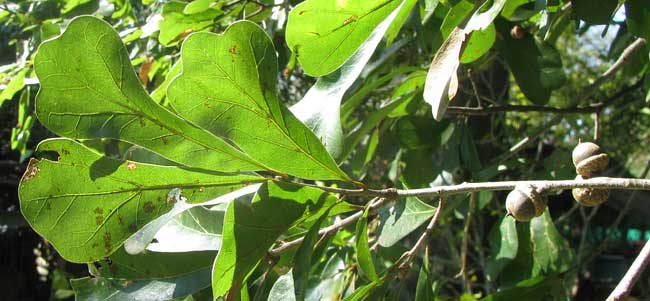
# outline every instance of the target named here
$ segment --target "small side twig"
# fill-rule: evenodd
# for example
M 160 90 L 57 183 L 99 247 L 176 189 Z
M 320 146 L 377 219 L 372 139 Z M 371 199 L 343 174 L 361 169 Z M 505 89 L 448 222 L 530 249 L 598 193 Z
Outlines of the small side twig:
M 469 232 L 474 210 L 476 202 L 476 193 L 472 193 L 470 196 L 468 210 L 464 226 L 463 233 L 463 237 L 461 251 L 461 259 L 460 270 L 454 278 L 462 277 L 463 285 L 466 293 L 472 294 L 471 285 L 468 275 L 467 270 L 467 261 L 469 241 L 470 234 Z
M 446 201 L 446 197 L 441 197 L 438 206 L 434 215 L 431 219 L 424 232 L 420 236 L 415 244 L 409 251 L 405 252 L 402 256 L 397 262 L 401 262 L 401 267 L 404 267 L 408 265 L 419 251 L 425 246 L 434 229 L 436 224 L 440 217 L 445 205 Z
M 327 227 L 320 229 L 318 233 L 322 236 L 321 240 L 326 237 L 331 235 L 335 233 L 339 230 L 355 222 L 363 215 L 363 211 L 359 211 Z M 269 255 L 274 256 L 293 248 L 298 246 L 304 241 L 304 236 L 288 242 L 283 243 L 279 246 L 269 251 Z M 377 197 L 373 200 L 371 205 L 371 209 L 375 209 L 381 207 L 384 203 L 386 199 Z

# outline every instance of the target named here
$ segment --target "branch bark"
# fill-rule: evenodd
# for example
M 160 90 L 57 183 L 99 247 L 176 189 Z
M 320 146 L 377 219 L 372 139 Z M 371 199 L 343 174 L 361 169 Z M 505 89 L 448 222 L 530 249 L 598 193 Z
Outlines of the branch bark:
M 622 300 L 628 296 L 639 277 L 645 269 L 650 261 L 650 239 L 645 244 L 643 248 L 629 269 L 619 283 L 606 300 L 609 301 L 615 301 Z

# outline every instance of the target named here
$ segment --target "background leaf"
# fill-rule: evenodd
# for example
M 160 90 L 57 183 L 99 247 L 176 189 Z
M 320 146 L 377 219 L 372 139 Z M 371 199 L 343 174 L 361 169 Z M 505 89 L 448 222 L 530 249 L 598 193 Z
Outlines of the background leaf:
M 306 74 L 313 76 L 323 76 L 336 70 L 353 54 L 372 32 L 402 1 L 398 0 L 362 1 L 312 0 L 307 0 L 296 6 L 289 14 L 286 32 L 287 45 L 293 51 L 297 53 L 298 59 Z

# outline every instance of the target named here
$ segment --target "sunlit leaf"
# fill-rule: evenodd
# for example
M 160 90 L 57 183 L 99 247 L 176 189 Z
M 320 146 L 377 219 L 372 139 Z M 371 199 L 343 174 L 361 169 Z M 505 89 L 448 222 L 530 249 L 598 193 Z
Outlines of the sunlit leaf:
M 105 157 L 71 140 L 63 139 L 46 140 L 38 146 L 38 151 L 58 153 L 57 161 L 32 159 L 19 187 L 19 194 L 22 213 L 33 228 L 50 242 L 65 259 L 74 262 L 91 262 L 107 256 L 122 245 L 127 238 L 150 221 L 166 213 L 178 202 L 187 200 L 193 203 L 203 202 L 254 182 L 265 181 L 260 176 L 204 173 L 171 166 L 159 166 L 120 160 Z M 74 185 L 70 185 L 70 179 L 75 179 Z
M 378 238 L 378 243 L 384 247 L 390 247 L 415 230 L 432 217 L 435 211 L 433 207 L 413 197 L 409 197 L 404 200 L 399 200 L 394 206 L 383 209 L 380 212 L 381 221 Z
M 169 85 L 167 96 L 174 107 L 181 115 L 221 137 L 233 142 L 253 157 L 278 171 L 305 178 L 316 179 L 349 179 L 338 167 L 314 133 L 297 119 L 279 100 L 276 92 L 277 72 L 277 58 L 271 40 L 261 28 L 252 22 L 245 21 L 232 24 L 222 36 L 210 33 L 197 33 L 187 38 L 182 47 L 183 72 Z
M 312 0 L 308 0 L 296 6 L 289 14 L 286 32 L 287 43 L 290 49 L 297 53 L 299 62 L 307 74 L 313 76 L 321 76 L 331 73 L 340 67 L 357 49 L 367 38 L 378 24 L 382 22 L 402 1 L 398 0 L 362 1 Z
M 186 36 L 190 33 L 203 30 L 214 24 L 214 19 L 223 14 L 221 10 L 214 8 L 207 8 L 195 11 L 189 4 L 190 8 L 186 8 L 186 3 L 178 1 L 171 1 L 163 5 L 162 19 L 159 23 L 160 33 L 158 38 L 161 44 L 168 46 L 172 46 L 177 44 Z M 206 2 L 202 0 L 200 2 Z
M 41 45 L 35 57 L 35 70 L 41 85 L 36 102 L 36 113 L 40 121 L 49 129 L 62 136 L 77 139 L 110 138 L 118 139 L 145 147 L 173 161 L 189 166 L 221 171 L 266 170 L 262 165 L 215 136 L 178 117 L 153 101 L 144 90 L 132 68 L 125 48 L 116 32 L 108 23 L 93 17 L 80 17 L 73 20 L 62 35 Z
M 219 253 L 213 269 L 212 280 L 213 295 L 222 296 L 234 289 L 238 289 L 280 235 L 292 226 L 309 215 L 311 211 L 317 211 L 320 207 L 332 204 L 336 200 L 333 196 L 318 189 L 279 183 L 270 183 L 259 188 L 254 200 L 250 203 L 238 200 L 232 201 L 226 213 L 224 223 L 222 248 Z

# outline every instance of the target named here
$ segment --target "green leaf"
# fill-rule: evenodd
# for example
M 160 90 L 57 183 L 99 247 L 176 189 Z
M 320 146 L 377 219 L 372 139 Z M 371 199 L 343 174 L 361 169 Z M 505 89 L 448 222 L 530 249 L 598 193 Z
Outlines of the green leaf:
M 219 250 L 221 245 L 221 234 L 223 226 L 223 221 L 225 213 L 225 207 L 221 210 L 210 209 L 200 206 L 191 208 L 176 216 L 156 233 L 154 237 L 155 241 L 147 246 L 147 250 L 161 252 L 188 252 L 210 250 Z
M 32 159 L 19 186 L 19 194 L 22 213 L 35 231 L 52 243 L 62 257 L 73 262 L 91 262 L 109 255 L 120 246 L 131 235 L 144 225 L 169 211 L 174 205 L 186 199 L 193 203 L 199 203 L 251 183 L 265 181 L 260 176 L 210 173 L 204 173 L 171 166 L 159 166 L 113 159 L 102 155 L 76 142 L 66 139 L 55 139 L 42 142 L 38 147 L 39 152 L 57 152 L 58 161 Z M 74 185 L 70 185 L 70 179 L 75 179 Z
M 333 207 L 329 207 L 318 219 L 312 226 L 305 235 L 303 241 L 300 245 L 294 256 L 294 266 L 291 273 L 293 277 L 294 285 L 295 299 L 299 301 L 305 300 L 305 296 L 308 285 L 309 276 L 309 272 L 311 268 L 313 251 L 313 248 L 319 238 L 318 233 L 323 222 L 329 215 L 330 209 Z
M 395 18 L 391 23 L 389 27 L 386 32 L 386 47 L 389 47 L 397 36 L 409 16 L 413 10 L 418 1 L 416 0 L 404 0 L 404 4 L 403 4 Z
M 159 23 L 160 33 L 157 39 L 165 46 L 172 46 L 177 44 L 186 36 L 190 33 L 203 30 L 213 25 L 216 18 L 224 13 L 220 10 L 215 8 L 207 8 L 203 11 L 194 13 L 186 12 L 186 2 L 170 1 L 163 6 L 162 19 Z
M 203 12 L 209 9 L 211 6 L 215 1 L 213 0 L 194 0 L 186 5 L 183 11 L 184 14 L 195 14 Z
M 491 249 L 491 255 L 487 263 L 486 270 L 486 275 L 491 281 L 495 281 L 503 268 L 517 256 L 518 246 L 518 241 L 516 225 L 516 221 L 511 216 L 504 216 L 497 228 L 496 225 L 489 234 L 489 238 Z
M 490 24 L 488 27 L 482 30 L 478 30 L 473 32 L 468 40 L 467 44 L 462 52 L 460 62 L 464 64 L 468 64 L 478 59 L 490 50 L 495 41 L 496 35 L 496 31 L 493 24 Z
M 311 179 L 336 179 L 349 180 L 348 176 L 341 171 L 315 135 L 280 103 L 276 92 L 277 72 L 277 60 L 273 44 L 270 39 L 260 27 L 250 21 L 242 21 L 232 25 L 221 35 L 209 33 L 197 33 L 189 36 L 182 46 L 182 57 L 183 71 L 169 86 L 167 96 L 174 107 L 181 115 L 215 134 L 233 142 L 250 155 L 276 170 L 300 177 Z
M 572 7 L 574 18 L 582 20 L 590 24 L 608 24 L 611 20 L 615 10 L 618 4 L 618 0 L 571 0 Z
M 538 13 L 543 9 L 546 8 L 546 0 L 508 0 L 503 8 L 501 15 L 505 18 L 510 21 L 521 21 L 526 20 Z
M 557 68 L 557 62 L 547 65 L 544 59 L 544 55 L 532 35 L 526 34 L 520 39 L 515 39 L 510 36 L 509 31 L 511 25 L 504 23 L 497 23 L 497 28 L 504 40 L 499 45 L 499 51 L 504 58 L 518 85 L 525 96 L 537 105 L 545 105 L 549 100 L 551 93 L 550 87 L 554 87 L 564 82 L 552 78 L 558 76 L 558 74 L 553 74 Z M 545 51 L 550 60 L 552 56 L 552 52 Z
M 166 96 L 166 93 L 169 85 L 176 76 L 181 73 L 182 69 L 182 64 L 179 59 L 171 66 L 168 72 L 165 77 L 165 80 L 150 94 L 152 99 L 159 103 L 162 103 Z
M 178 276 L 173 279 L 153 280 L 129 280 L 111 279 L 100 277 L 88 277 L 70 280 L 75 293 L 76 300 L 95 300 L 118 301 L 165 301 L 177 298 L 181 298 L 200 291 L 209 284 L 210 268 L 208 268 Z
M 298 59 L 306 74 L 313 76 L 323 76 L 336 70 L 347 60 L 368 37 L 378 24 L 382 22 L 403 1 L 397 0 L 362 1 L 309 0 L 299 4 L 289 13 L 286 31 L 287 46 L 298 55 Z
M 188 204 L 184 202 L 177 202 L 170 211 L 152 221 L 139 230 L 125 241 L 124 248 L 131 254 L 138 254 L 146 251 L 144 249 L 153 250 L 157 250 L 165 252 L 178 252 L 202 250 L 204 249 L 211 250 L 219 249 L 221 245 L 221 233 L 223 226 L 223 215 L 218 216 L 219 220 L 220 228 L 212 232 L 219 233 L 219 237 L 196 237 L 195 233 L 187 231 L 192 226 L 184 223 L 180 229 L 175 226 L 175 220 L 181 219 L 189 211 L 197 207 L 210 205 L 221 206 L 226 205 L 235 199 L 249 195 L 256 192 L 262 184 L 253 184 L 220 196 L 209 201 L 197 204 Z M 179 246 L 186 240 L 194 240 L 189 243 Z M 157 240 L 156 244 L 151 242 Z M 208 232 L 204 228 L 203 232 Z M 182 229 L 183 233 L 178 232 Z M 211 221 L 216 224 L 215 220 Z M 200 227 L 202 225 L 194 225 Z
M 298 186 L 291 184 L 271 182 L 261 187 L 253 201 L 249 203 L 243 200 L 234 200 L 228 207 L 224 221 L 223 238 L 222 246 L 215 263 L 212 276 L 213 281 L 212 285 L 214 297 L 222 296 L 233 289 L 237 290 L 242 284 L 282 233 L 321 207 L 333 204 L 336 200 L 333 196 L 318 189 Z
M 522 300 L 560 300 L 562 284 L 562 279 L 556 276 L 544 277 L 541 276 L 518 282 L 515 287 L 505 289 L 481 299 L 485 301 L 499 301 Z
M 369 280 L 374 281 L 378 279 L 371 253 L 370 254 L 368 231 L 368 213 L 371 206 L 367 206 L 361 218 L 357 221 L 356 230 L 356 243 L 355 245 L 357 262 L 361 271 Z
M 645 38 L 646 40 L 650 40 L 650 3 L 646 0 L 627 0 L 625 3 L 626 21 L 629 31 L 638 37 Z
M 351 275 L 350 274 L 347 269 L 347 258 L 345 250 L 338 250 L 332 254 L 324 264 L 319 275 L 317 275 L 311 279 L 306 300 L 310 301 L 333 300 L 340 300 L 346 287 L 346 283 Z
M 301 120 L 311 128 L 323 143 L 328 151 L 334 158 L 338 158 L 343 150 L 343 133 L 341 125 L 341 101 L 348 88 L 356 81 L 374 52 L 381 39 L 397 13 L 397 9 L 392 13 L 374 29 L 368 38 L 341 67 L 332 73 L 319 78 L 316 83 L 307 91 L 302 100 L 291 107 L 291 111 Z
M 564 272 L 575 264 L 575 254 L 568 242 L 558 231 L 553 222 L 547 209 L 542 216 L 533 219 L 530 223 L 532 250 L 535 260 L 535 264 L 533 268 L 533 275 L 546 275 L 555 272 Z
M 112 26 L 97 18 L 85 16 L 74 19 L 62 35 L 41 45 L 35 57 L 35 70 L 41 85 L 36 101 L 36 114 L 40 121 L 49 129 L 62 136 L 79 139 L 114 138 L 144 147 L 170 160 L 189 166 L 220 171 L 267 170 L 267 168 L 212 134 L 180 118 L 159 105 L 147 95 L 132 68 L 125 48 Z
M 12 99 L 15 94 L 19 91 L 23 89 L 25 76 L 29 70 L 29 68 L 24 68 L 14 75 L 10 82 L 7 85 L 0 93 L 0 106 L 2 106 L 5 101 Z
M 204 273 L 210 270 L 217 252 L 196 252 L 174 253 L 149 252 L 132 256 L 123 249 L 119 249 L 109 257 L 109 259 L 100 261 L 100 267 L 95 270 L 90 269 L 93 276 L 114 279 L 145 280 L 167 280 L 174 281 L 174 278 L 190 273 L 199 272 Z M 203 287 L 209 286 L 209 279 L 202 279 Z
M 272 301 L 296 301 L 295 289 L 294 284 L 294 278 L 291 270 L 285 274 L 279 277 L 274 284 L 270 292 L 267 300 Z
M 434 207 L 427 204 L 414 197 L 409 197 L 404 200 L 398 200 L 393 207 L 383 208 L 380 212 L 381 222 L 378 237 L 378 242 L 381 246 L 386 247 L 392 246 L 432 217 L 435 211 Z

